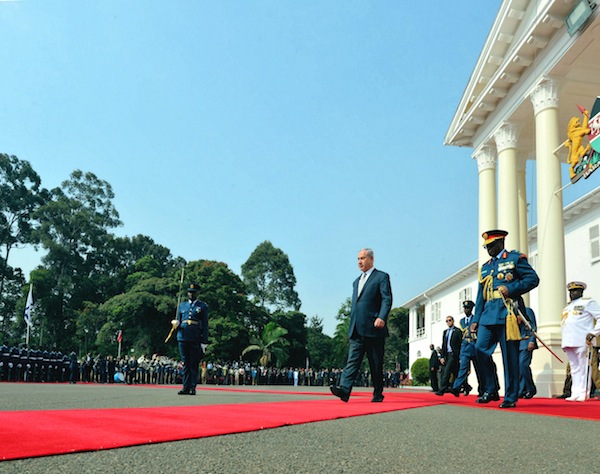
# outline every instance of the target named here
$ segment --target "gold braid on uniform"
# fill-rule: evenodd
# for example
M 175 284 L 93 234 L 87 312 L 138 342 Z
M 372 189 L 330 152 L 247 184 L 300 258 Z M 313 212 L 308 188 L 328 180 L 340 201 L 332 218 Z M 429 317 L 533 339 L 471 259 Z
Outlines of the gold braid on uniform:
M 506 325 L 506 341 L 516 341 L 521 340 L 521 335 L 517 319 L 512 306 L 507 300 L 501 292 L 500 294 L 507 310 Z M 483 285 L 483 290 L 484 300 L 488 301 L 494 299 L 493 278 L 492 273 L 483 278 L 481 276 L 481 269 L 479 269 L 479 283 Z

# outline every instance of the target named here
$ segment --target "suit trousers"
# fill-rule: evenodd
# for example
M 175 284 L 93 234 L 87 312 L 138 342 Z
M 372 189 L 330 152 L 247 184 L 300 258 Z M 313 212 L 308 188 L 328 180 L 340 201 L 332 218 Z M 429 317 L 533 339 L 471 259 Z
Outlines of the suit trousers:
M 497 390 L 496 373 L 495 364 L 492 363 L 491 356 L 498 344 L 500 344 L 502 353 L 505 386 L 504 400 L 511 403 L 515 403 L 518 399 L 519 383 L 520 378 L 519 369 L 519 345 L 520 341 L 506 341 L 506 333 L 505 324 L 487 326 L 483 325 L 479 325 L 476 345 L 478 367 L 481 369 L 485 392 L 493 393 Z
M 448 352 L 445 359 L 444 364 L 441 371 L 441 376 L 440 391 L 445 392 L 449 390 L 452 386 L 449 379 L 455 380 L 457 377 L 459 369 L 459 357 L 456 353 L 452 352 Z
M 359 372 L 365 353 L 368 359 L 374 390 L 373 392 L 375 396 L 383 394 L 383 361 L 384 355 L 385 337 L 365 337 L 358 335 L 355 331 L 349 341 L 350 346 L 349 348 L 348 359 L 344 368 L 340 382 L 340 386 L 342 390 L 350 394 L 355 380 Z
M 195 389 L 198 381 L 198 369 L 202 351 L 201 350 L 199 342 L 183 341 L 179 341 L 178 344 L 183 364 L 182 373 L 182 383 L 185 390 Z

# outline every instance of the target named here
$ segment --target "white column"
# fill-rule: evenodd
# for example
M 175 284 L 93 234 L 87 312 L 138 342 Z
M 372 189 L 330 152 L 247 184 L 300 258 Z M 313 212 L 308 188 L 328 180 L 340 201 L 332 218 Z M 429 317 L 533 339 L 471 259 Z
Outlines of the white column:
M 518 153 L 517 178 L 518 182 L 518 202 L 519 224 L 519 250 L 527 255 L 529 254 L 528 228 L 529 228 L 528 219 L 528 207 L 526 181 L 526 174 L 527 154 L 520 152 L 522 153 Z
M 534 89 L 530 96 L 535 114 L 535 142 L 537 173 L 537 220 L 538 262 L 536 270 L 539 276 L 537 319 L 539 336 L 557 353 L 561 354 L 561 313 L 566 301 L 566 292 L 563 204 L 561 189 L 561 171 L 560 160 L 553 152 L 560 144 L 558 113 L 558 84 L 552 80 L 545 80 Z M 559 363 L 544 349 L 536 351 L 535 363 L 540 370 L 540 380 L 543 390 L 541 394 L 546 395 L 560 393 L 564 379 L 565 366 Z
M 523 153 L 518 153 L 517 177 L 518 181 L 518 202 L 519 224 L 519 245 L 518 249 L 523 253 L 529 256 L 528 227 L 528 207 L 526 185 L 526 171 L 527 155 Z M 528 293 L 523 298 L 526 306 L 529 306 L 530 301 Z
M 496 189 L 495 168 L 496 162 L 495 151 L 492 146 L 485 145 L 477 150 L 472 157 L 477 160 L 479 179 L 479 216 L 478 255 L 480 265 L 489 259 L 487 252 L 481 247 L 481 234 L 486 231 L 491 229 L 495 229 L 497 225 L 496 202 Z
M 518 169 L 517 150 L 518 130 L 516 125 L 509 123 L 504 123 L 494 135 L 498 156 L 498 228 L 508 231 L 508 235 L 506 239 L 506 248 L 509 250 L 519 249 L 519 219 L 517 167 Z

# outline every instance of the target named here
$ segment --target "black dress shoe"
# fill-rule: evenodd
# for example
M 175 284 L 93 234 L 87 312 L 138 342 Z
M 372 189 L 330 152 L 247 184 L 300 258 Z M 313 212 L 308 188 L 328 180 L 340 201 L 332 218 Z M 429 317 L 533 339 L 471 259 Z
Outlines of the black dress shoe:
M 438 391 L 434 392 L 436 394 L 434 395 L 442 396 L 446 393 L 443 391 Z
M 572 395 L 563 393 L 562 395 L 555 397 L 558 399 L 565 399 L 571 396 Z
M 371 402 L 383 402 L 384 398 L 384 396 L 382 395 L 376 395 L 372 398 Z
M 494 394 L 491 394 L 487 392 L 486 391 L 483 395 L 476 400 L 476 403 L 485 404 L 489 403 L 494 400 L 498 400 L 499 398 L 494 399 Z
M 189 394 L 190 395 L 196 395 L 196 390 L 194 389 L 190 389 Z
M 178 395 L 189 395 L 190 393 L 191 392 L 187 389 L 183 389 L 178 392 Z
M 451 388 L 450 390 L 449 388 L 449 393 L 450 393 L 456 397 L 459 397 L 460 395 L 460 389 Z M 466 394 L 468 394 L 467 392 Z
M 348 402 L 349 398 L 349 394 L 340 387 L 332 385 L 330 387 L 331 393 L 345 402 Z
M 535 391 L 528 391 L 524 393 L 523 396 L 524 399 L 530 399 L 534 397 L 537 392 Z
M 498 392 L 495 392 L 491 394 L 491 400 L 494 401 L 499 401 L 500 399 Z
M 505 409 L 506 408 L 516 408 L 517 405 L 516 402 L 511 402 L 503 401 L 499 406 L 499 408 Z

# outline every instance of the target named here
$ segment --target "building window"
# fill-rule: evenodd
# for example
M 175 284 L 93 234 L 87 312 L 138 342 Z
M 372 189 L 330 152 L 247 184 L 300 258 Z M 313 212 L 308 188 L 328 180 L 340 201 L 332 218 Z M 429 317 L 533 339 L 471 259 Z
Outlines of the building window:
M 432 323 L 440 322 L 441 318 L 441 304 L 440 302 L 436 302 L 432 304 Z
M 458 313 L 462 313 L 462 306 L 463 302 L 467 300 L 471 300 L 472 302 L 472 292 L 470 287 L 466 287 L 468 288 L 465 288 L 459 292 L 459 303 L 458 301 L 459 306 Z
M 421 305 L 416 308 L 416 337 L 421 338 L 425 336 L 425 305 Z
M 591 253 L 591 259 L 593 263 L 600 260 L 600 225 L 596 225 L 589 228 L 590 247 Z

